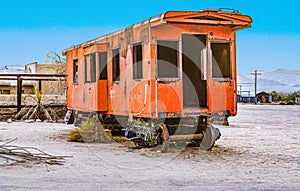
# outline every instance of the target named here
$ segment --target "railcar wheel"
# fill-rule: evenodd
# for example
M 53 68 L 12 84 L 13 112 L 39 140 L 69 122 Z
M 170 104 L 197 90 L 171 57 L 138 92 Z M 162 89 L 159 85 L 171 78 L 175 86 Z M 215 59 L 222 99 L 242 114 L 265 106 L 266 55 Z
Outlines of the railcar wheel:
M 200 144 L 200 149 L 206 150 L 210 150 L 214 145 L 216 140 L 220 138 L 221 135 L 219 129 L 215 128 L 214 128 L 212 124 L 208 124 L 207 128 L 205 132 L 203 132 L 204 135 L 202 140 Z

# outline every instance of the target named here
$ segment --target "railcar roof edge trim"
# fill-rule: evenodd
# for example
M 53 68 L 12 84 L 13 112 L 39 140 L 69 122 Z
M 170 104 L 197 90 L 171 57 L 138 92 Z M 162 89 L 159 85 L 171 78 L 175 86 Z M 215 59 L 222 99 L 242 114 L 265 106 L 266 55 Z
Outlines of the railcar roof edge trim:
M 204 14 L 210 15 L 210 13 L 215 14 L 217 13 L 220 17 L 225 18 L 226 18 L 232 21 L 231 25 L 232 24 L 236 24 L 235 30 L 238 30 L 251 27 L 252 20 L 250 16 L 244 15 L 236 11 L 230 12 L 224 11 L 221 9 L 203 9 L 205 10 L 197 11 L 168 11 L 153 17 L 144 20 L 128 26 L 124 28 L 118 30 L 104 35 L 85 42 L 75 45 L 74 45 L 69 48 L 63 50 L 63 55 L 66 55 L 67 52 L 81 47 L 88 46 L 95 44 L 96 42 L 109 37 L 119 34 L 126 31 L 126 29 L 131 28 L 136 28 L 147 24 L 151 24 L 157 22 L 159 23 L 157 24 L 162 24 L 168 22 L 189 22 L 187 17 L 198 16 L 201 14 L 205 16 Z M 228 23 L 219 21 L 216 23 L 211 22 L 207 22 L 206 23 L 204 18 L 202 23 L 201 21 L 201 24 L 220 25 L 229 25 Z M 181 18 L 180 17 L 184 19 L 178 19 L 176 18 Z M 183 20 L 186 19 L 186 21 Z

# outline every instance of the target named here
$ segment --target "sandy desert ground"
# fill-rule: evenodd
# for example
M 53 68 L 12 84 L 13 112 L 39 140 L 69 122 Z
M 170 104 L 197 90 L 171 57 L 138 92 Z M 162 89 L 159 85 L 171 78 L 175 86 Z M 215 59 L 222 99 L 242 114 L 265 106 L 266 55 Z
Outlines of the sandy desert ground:
M 222 133 L 221 139 L 217 141 L 216 146 L 210 151 L 200 151 L 197 147 L 173 148 L 167 153 L 161 153 L 148 149 L 137 150 L 129 149 L 119 144 L 91 144 L 67 142 L 66 137 L 69 131 L 74 127 L 62 124 L 40 123 L 23 123 L 19 122 L 9 123 L 0 123 L 0 145 L 12 139 L 17 138 L 12 145 L 36 147 L 50 154 L 72 156 L 72 158 L 66 158 L 65 164 L 61 166 L 54 165 L 36 164 L 30 162 L 8 165 L 4 160 L 0 158 L 0 190 L 255 190 L 300 190 L 300 106 L 248 105 L 239 105 L 239 111 L 238 116 L 230 118 L 230 127 L 219 127 Z

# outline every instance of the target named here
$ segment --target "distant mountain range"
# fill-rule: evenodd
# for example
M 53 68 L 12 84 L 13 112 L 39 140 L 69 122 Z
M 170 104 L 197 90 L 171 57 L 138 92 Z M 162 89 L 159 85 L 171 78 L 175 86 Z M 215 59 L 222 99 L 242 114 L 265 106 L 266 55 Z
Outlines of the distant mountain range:
M 275 91 L 283 93 L 290 93 L 296 91 L 300 91 L 300 70 L 279 69 L 272 72 L 257 71 L 262 75 L 258 75 L 257 92 L 258 93 L 262 91 L 268 92 Z M 239 84 L 238 90 L 247 91 L 251 91 L 251 95 L 254 95 L 254 75 L 248 74 L 239 74 L 238 77 L 238 86 Z

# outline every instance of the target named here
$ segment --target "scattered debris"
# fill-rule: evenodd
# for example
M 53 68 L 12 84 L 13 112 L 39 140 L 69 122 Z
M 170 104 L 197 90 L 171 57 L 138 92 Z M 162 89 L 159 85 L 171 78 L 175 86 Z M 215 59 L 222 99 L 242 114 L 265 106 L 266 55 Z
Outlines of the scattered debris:
M 63 165 L 65 162 L 65 158 L 70 157 L 72 156 L 57 156 L 51 155 L 37 148 L 33 147 L 24 147 L 12 145 L 9 144 L 13 142 L 17 139 L 14 139 L 1 145 L 0 146 L 0 158 L 2 158 L 9 164 L 10 162 L 17 163 L 33 162 L 37 164 L 44 163 L 44 164 L 55 165 Z

